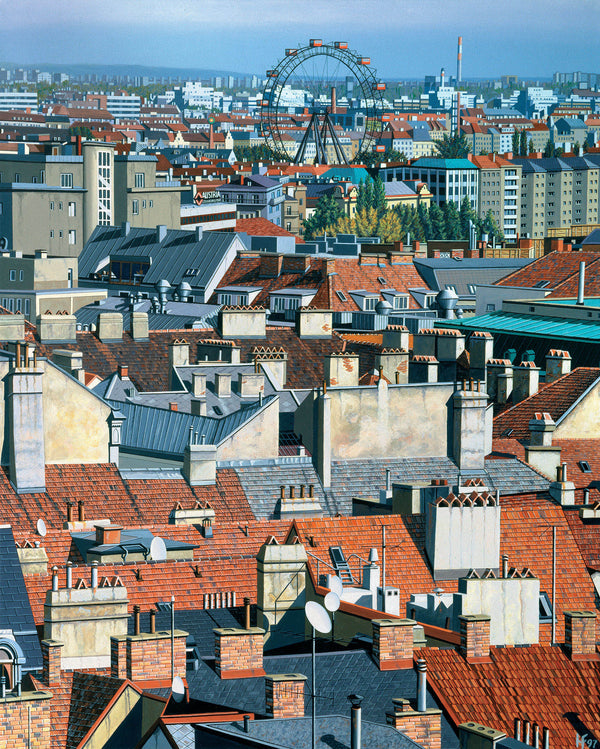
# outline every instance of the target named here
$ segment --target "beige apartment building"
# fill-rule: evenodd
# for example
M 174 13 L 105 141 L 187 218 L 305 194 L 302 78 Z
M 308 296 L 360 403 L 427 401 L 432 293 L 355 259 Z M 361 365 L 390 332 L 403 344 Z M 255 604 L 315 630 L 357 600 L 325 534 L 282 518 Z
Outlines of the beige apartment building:
M 102 289 L 78 288 L 78 259 L 71 257 L 48 257 L 46 250 L 37 250 L 33 255 L 25 255 L 18 251 L 6 251 L 0 254 L 0 306 L 12 313 L 21 313 L 30 322 L 35 324 L 37 315 L 63 313 L 72 314 L 82 307 L 95 301 L 106 298 L 107 291 Z
M 0 249 L 32 253 L 40 247 L 54 256 L 77 257 L 97 225 L 114 225 L 128 220 L 132 226 L 151 226 L 162 224 L 170 228 L 180 228 L 180 194 L 182 189 L 178 183 L 156 182 L 156 157 L 140 155 L 114 155 L 114 145 L 100 142 L 83 142 L 81 155 L 26 153 L 0 153 Z
M 509 244 L 516 242 L 519 231 L 519 224 L 521 212 L 521 166 L 494 154 L 483 156 L 470 156 L 470 160 L 477 166 L 479 183 L 479 217 L 484 218 L 491 211 Z
M 521 196 L 520 233 L 521 237 L 544 238 L 550 230 L 598 222 L 598 195 L 600 164 L 600 157 L 594 154 L 583 157 L 528 159 L 515 159 L 511 163 L 521 165 Z

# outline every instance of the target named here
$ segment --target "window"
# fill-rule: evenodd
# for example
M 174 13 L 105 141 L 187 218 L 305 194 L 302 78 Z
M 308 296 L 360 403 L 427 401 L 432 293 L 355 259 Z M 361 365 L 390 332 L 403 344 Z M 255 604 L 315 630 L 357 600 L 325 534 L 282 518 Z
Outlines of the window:
M 20 183 L 21 181 L 21 174 L 19 173 L 15 173 L 14 178 L 14 182 L 16 183 Z
M 474 295 L 475 293 L 476 295 L 476 285 L 472 284 L 469 284 L 467 285 L 469 293 Z
M 591 473 L 591 468 L 588 461 L 581 460 L 583 461 L 578 461 L 578 465 L 580 469 L 583 473 Z
M 24 279 L 24 272 L 25 271 L 21 270 L 19 272 L 19 280 L 21 283 Z
M 377 279 L 380 284 L 387 286 L 387 282 L 385 278 L 381 276 L 380 275 Z
M 52 212 L 54 209 L 54 203 L 52 200 L 49 205 L 49 208 Z
M 68 205 L 68 214 L 71 218 L 72 217 L 76 216 L 76 203 L 74 202 L 69 202 Z
M 10 281 L 16 281 L 16 270 L 12 269 L 9 272 L 9 277 Z
M 58 207 L 59 210 L 63 210 L 63 202 L 59 202 Z
M 30 299 L 25 299 L 24 302 L 24 313 L 25 315 L 29 315 L 30 313 Z
M 346 296 L 343 291 L 337 290 L 336 289 L 336 294 L 338 297 L 342 302 L 346 302 L 348 301 Z
M 134 182 L 135 187 L 138 188 L 144 188 L 145 186 L 145 174 L 143 173 L 135 173 Z
M 73 173 L 64 173 L 60 175 L 60 187 L 73 188 Z
M 395 296 L 393 299 L 393 309 L 408 309 L 408 296 Z
M 455 285 L 451 284 L 446 284 L 445 287 L 445 289 L 453 292 L 456 293 L 456 289 Z
M 68 235 L 68 241 L 69 245 L 73 245 L 76 244 L 76 230 L 72 229 L 74 230 L 69 230 Z
M 540 622 L 546 621 L 552 621 L 552 609 L 551 602 L 547 593 L 540 590 L 539 597 L 539 618 Z
M 153 201 L 151 198 L 149 201 L 149 208 L 153 208 Z
M 62 238 L 63 236 L 63 230 L 59 230 L 59 238 Z
M 4 214 L 3 213 L 3 203 L 0 202 L 0 215 Z
M 496 307 L 496 305 L 492 303 L 488 303 L 486 306 L 486 311 L 489 312 L 495 311 Z
M 50 238 L 54 238 L 54 230 L 50 230 Z
M 145 209 L 146 207 L 146 200 L 142 200 L 142 208 Z
M 73 285 L 73 268 L 68 268 L 67 279 L 67 287 L 72 289 Z
M 376 297 L 365 297 L 363 303 L 363 311 L 374 311 L 378 300 Z
M 132 214 L 134 215 L 138 215 L 139 213 L 139 201 L 135 199 L 133 200 L 132 201 Z

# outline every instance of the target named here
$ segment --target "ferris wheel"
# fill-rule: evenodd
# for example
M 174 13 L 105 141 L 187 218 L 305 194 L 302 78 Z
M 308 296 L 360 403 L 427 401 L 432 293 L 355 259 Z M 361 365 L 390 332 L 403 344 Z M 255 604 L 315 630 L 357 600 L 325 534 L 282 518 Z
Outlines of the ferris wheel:
M 359 162 L 368 153 L 376 149 L 382 133 L 382 119 L 384 83 L 378 79 L 368 57 L 364 57 L 349 48 L 346 42 L 325 43 L 318 39 L 311 39 L 308 46 L 286 49 L 285 56 L 274 68 L 267 71 L 267 78 L 262 97 L 261 126 L 266 143 L 280 160 L 300 163 L 311 160 L 318 164 Z M 358 147 L 354 155 L 344 139 L 344 131 L 354 131 Z

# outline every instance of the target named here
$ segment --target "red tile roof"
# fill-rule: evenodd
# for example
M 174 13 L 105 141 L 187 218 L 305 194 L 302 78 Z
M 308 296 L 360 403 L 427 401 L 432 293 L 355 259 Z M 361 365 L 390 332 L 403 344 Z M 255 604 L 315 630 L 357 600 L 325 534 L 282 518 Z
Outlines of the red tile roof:
M 600 571 L 600 525 L 594 520 L 584 520 L 579 515 L 579 507 L 565 509 L 565 514 L 572 534 L 575 539 L 582 557 L 587 567 L 591 570 Z M 599 493 L 597 488 L 590 491 L 590 498 L 593 503 L 597 502 L 600 498 Z
M 428 648 L 416 650 L 416 656 L 426 659 L 430 685 L 455 725 L 471 721 L 505 731 L 509 737 L 514 735 L 514 719 L 519 718 L 540 725 L 540 739 L 543 726 L 550 729 L 550 745 L 562 749 L 577 746 L 577 733 L 569 716 L 575 717 L 591 735 L 600 735 L 600 718 L 597 708 L 600 698 L 600 662 L 572 662 L 559 647 L 534 646 L 525 648 L 491 648 L 491 664 L 469 664 L 457 650 Z
M 600 253 L 588 252 L 583 253 L 573 252 L 552 252 L 532 262 L 524 267 L 506 276 L 496 284 L 500 286 L 534 287 L 538 283 L 544 281 L 548 283 L 546 289 L 555 289 L 568 280 L 574 278 L 577 284 L 579 264 L 582 260 L 586 260 L 586 292 L 589 281 L 588 276 L 596 278 L 597 263 L 600 258 Z M 544 297 L 544 290 L 540 290 L 540 298 Z M 575 288 L 575 297 L 577 294 L 577 288 Z M 565 292 L 562 296 L 568 296 Z
M 304 243 L 303 239 L 275 224 L 263 217 L 253 217 L 255 218 L 236 219 L 236 232 L 244 232 L 251 236 L 281 236 L 294 237 L 297 243 Z
M 0 470 L 0 523 L 10 523 L 17 535 L 30 533 L 35 527 L 38 518 L 42 517 L 48 528 L 60 529 L 67 518 L 67 503 L 84 500 L 86 517 L 90 519 L 110 518 L 116 523 L 127 526 L 154 523 L 166 523 L 176 500 L 185 508 L 192 507 L 197 499 L 204 505 L 208 501 L 215 511 L 217 521 L 243 521 L 255 519 L 234 469 L 219 469 L 215 486 L 190 487 L 185 480 L 124 479 L 114 464 L 79 464 L 75 465 L 46 465 L 46 493 L 17 495 L 9 482 L 5 467 Z
M 549 412 L 555 423 L 600 376 L 600 368 L 579 367 L 555 381 L 545 386 L 537 393 L 501 413 L 494 419 L 493 434 L 494 438 L 509 436 L 513 439 L 529 439 L 528 423 L 538 413 Z M 513 429 L 511 435 L 505 435 L 508 429 Z

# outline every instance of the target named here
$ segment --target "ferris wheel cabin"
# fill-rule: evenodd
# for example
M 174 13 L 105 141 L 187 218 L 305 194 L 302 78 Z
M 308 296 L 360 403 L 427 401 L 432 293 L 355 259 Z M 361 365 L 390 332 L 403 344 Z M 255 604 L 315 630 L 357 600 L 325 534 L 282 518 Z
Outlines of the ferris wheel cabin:
M 374 89 L 376 91 L 385 91 L 386 89 L 386 84 L 382 82 L 378 82 L 380 83 L 375 84 Z
M 289 48 L 285 50 L 285 55 L 288 56 L 293 56 L 297 55 L 298 50 L 295 48 Z
M 371 63 L 371 61 L 369 57 L 359 57 L 357 61 L 359 65 L 370 65 Z
M 334 46 L 336 49 L 340 49 L 347 50 L 348 48 L 348 43 L 346 42 L 336 41 L 335 43 L 334 41 Z
M 310 47 L 322 47 L 323 43 L 322 39 L 311 39 L 310 42 Z

